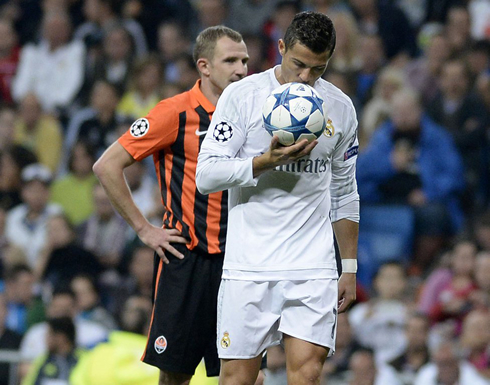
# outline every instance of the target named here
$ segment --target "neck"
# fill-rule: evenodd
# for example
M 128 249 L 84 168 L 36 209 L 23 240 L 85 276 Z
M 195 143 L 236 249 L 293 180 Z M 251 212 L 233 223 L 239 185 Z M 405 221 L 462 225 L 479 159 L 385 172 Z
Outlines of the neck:
M 212 104 L 216 106 L 217 103 L 220 95 L 221 95 L 222 91 L 222 90 L 218 88 L 211 83 L 208 78 L 201 76 L 201 82 L 200 89 L 203 94 Z

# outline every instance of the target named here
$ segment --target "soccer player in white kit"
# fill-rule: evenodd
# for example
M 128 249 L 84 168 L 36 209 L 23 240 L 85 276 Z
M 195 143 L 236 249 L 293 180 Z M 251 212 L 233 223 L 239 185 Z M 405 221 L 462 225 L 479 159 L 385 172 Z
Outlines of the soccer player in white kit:
M 218 302 L 218 351 L 222 362 L 220 385 L 253 384 L 260 368 L 261 356 L 265 349 L 283 341 L 286 354 L 288 384 L 319 383 L 322 366 L 328 354 L 334 352 L 337 312 L 344 312 L 355 299 L 359 210 L 359 199 L 355 177 L 355 167 L 358 149 L 356 114 L 351 100 L 340 90 L 321 78 L 335 47 L 335 30 L 331 20 L 324 14 L 313 12 L 298 13 L 277 46 L 283 58 L 281 64 L 264 72 L 250 76 L 227 87 L 220 99 L 200 151 L 196 176 L 197 187 L 203 194 L 229 189 L 229 215 L 224 267 Z M 263 124 L 262 107 L 266 99 L 275 88 L 290 82 L 301 82 L 313 86 L 326 103 L 328 119 L 327 128 L 320 138 L 310 143 L 305 140 L 288 147 L 279 145 L 277 137 L 270 137 Z M 342 259 L 343 272 L 339 280 L 335 258 L 334 231 Z

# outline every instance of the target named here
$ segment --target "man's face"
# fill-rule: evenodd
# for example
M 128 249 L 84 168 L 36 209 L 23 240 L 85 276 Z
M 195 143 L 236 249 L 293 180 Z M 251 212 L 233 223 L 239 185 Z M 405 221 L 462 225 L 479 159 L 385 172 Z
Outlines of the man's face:
M 320 54 L 315 53 L 301 43 L 296 42 L 287 50 L 284 42 L 281 38 L 279 41 L 279 50 L 282 56 L 281 71 L 281 75 L 279 80 L 283 85 L 284 83 L 297 82 L 307 84 L 311 86 L 322 76 L 326 69 L 330 55 L 330 51 L 326 51 Z
M 243 41 L 238 43 L 225 36 L 219 39 L 216 44 L 213 58 L 209 60 L 209 78 L 213 87 L 216 88 L 222 92 L 228 85 L 245 77 L 247 73 L 247 63 L 249 58 L 246 45 Z

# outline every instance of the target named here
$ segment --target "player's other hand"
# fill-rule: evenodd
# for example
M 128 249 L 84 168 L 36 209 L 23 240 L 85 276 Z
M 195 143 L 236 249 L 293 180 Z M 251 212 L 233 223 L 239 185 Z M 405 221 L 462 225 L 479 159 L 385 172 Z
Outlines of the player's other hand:
M 183 237 L 179 230 L 173 229 L 165 229 L 148 224 L 148 225 L 137 233 L 142 242 L 153 249 L 167 265 L 169 261 L 165 254 L 165 250 L 169 252 L 179 259 L 183 259 L 185 256 L 172 246 L 171 243 L 188 243 L 187 239 Z
M 319 142 L 316 140 L 309 142 L 305 139 L 298 142 L 290 146 L 284 146 L 279 143 L 279 139 L 277 136 L 273 136 L 271 141 L 270 148 L 270 157 L 272 162 L 277 166 L 293 162 L 311 153 L 313 149 Z
M 342 313 L 346 311 L 352 304 L 356 298 L 356 274 L 350 273 L 343 273 L 339 279 L 338 288 L 338 313 Z

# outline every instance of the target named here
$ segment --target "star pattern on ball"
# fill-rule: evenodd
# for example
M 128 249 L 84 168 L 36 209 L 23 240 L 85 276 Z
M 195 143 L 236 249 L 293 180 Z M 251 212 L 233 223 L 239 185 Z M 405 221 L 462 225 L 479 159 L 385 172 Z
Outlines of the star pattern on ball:
M 232 137 L 233 133 L 232 127 L 227 123 L 225 122 L 219 122 L 215 127 L 213 132 L 213 136 L 215 140 L 221 143 L 228 141 Z
M 137 138 L 143 136 L 148 132 L 149 128 L 149 123 L 147 119 L 145 118 L 140 118 L 133 123 L 130 128 L 130 132 L 132 136 Z

